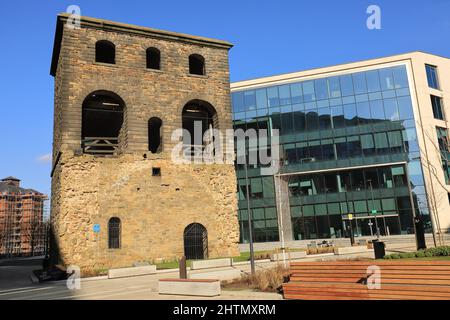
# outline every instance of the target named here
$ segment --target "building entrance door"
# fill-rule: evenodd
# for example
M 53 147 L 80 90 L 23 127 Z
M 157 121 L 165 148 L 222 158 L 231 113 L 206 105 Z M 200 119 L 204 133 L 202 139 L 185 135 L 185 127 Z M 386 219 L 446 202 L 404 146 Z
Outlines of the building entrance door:
M 371 216 L 356 217 L 352 222 L 355 237 L 368 236 L 375 236 L 377 235 L 375 219 L 377 220 L 380 236 L 399 235 L 401 234 L 400 223 L 398 215 L 393 215 L 391 216 L 379 216 L 375 217 Z M 348 218 L 346 219 L 344 216 L 343 221 L 349 224 Z

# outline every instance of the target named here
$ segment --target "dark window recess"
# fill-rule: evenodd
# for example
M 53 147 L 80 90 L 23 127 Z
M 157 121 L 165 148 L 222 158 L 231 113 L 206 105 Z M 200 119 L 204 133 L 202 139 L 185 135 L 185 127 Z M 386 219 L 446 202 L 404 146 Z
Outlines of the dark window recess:
M 192 100 L 184 106 L 182 113 L 182 128 L 185 130 L 183 136 L 183 149 L 184 155 L 188 157 L 195 156 L 203 152 L 206 142 L 204 139 L 206 131 L 218 127 L 217 118 L 217 114 L 213 106 L 204 101 L 198 100 Z M 201 130 L 201 144 L 195 139 L 196 131 L 196 127 Z
M 108 225 L 108 243 L 109 249 L 119 249 L 121 246 L 121 220 L 118 218 L 114 217 L 109 220 Z
M 113 154 L 117 151 L 119 144 L 119 137 L 123 122 L 123 115 L 125 104 L 123 100 L 115 93 L 106 91 L 97 91 L 90 94 L 83 103 L 82 108 L 82 147 L 84 153 L 105 155 L 108 154 Z
M 200 55 L 196 54 L 193 54 L 189 56 L 189 72 L 190 74 L 201 75 L 205 75 L 205 62 L 204 58 Z
M 161 168 L 152 168 L 152 176 L 161 176 Z
M 111 64 L 115 64 L 115 45 L 111 42 L 105 40 L 101 40 L 96 43 L 96 62 L 106 63 Z
M 160 63 L 161 59 L 161 55 L 159 50 L 156 48 L 148 48 L 146 52 L 146 64 L 148 69 L 152 69 L 159 70 L 161 69 Z
M 151 153 L 160 153 L 162 150 L 162 137 L 161 132 L 162 124 L 162 120 L 158 118 L 154 117 L 148 121 L 148 148 Z
M 431 101 L 433 113 L 435 119 L 445 120 L 444 114 L 442 106 L 442 98 L 441 98 L 437 96 L 431 95 Z

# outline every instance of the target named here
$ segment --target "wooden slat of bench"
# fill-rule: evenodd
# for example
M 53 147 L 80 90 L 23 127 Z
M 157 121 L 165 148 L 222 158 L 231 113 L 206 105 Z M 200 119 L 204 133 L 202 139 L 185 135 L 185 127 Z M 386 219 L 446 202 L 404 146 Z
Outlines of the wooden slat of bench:
M 347 290 L 355 289 L 359 289 L 362 287 L 367 288 L 367 286 L 363 284 L 331 283 L 319 283 L 297 282 L 292 282 L 283 284 L 283 288 L 291 289 L 292 288 L 302 288 L 306 289 L 313 288 L 319 288 L 342 289 L 349 289 Z M 395 284 L 382 284 L 382 290 L 412 291 L 427 292 L 437 292 L 450 294 L 450 287 L 446 286 L 421 285 Z
M 296 267 L 291 266 L 290 269 L 291 271 L 304 270 L 336 270 L 334 271 L 341 270 L 367 270 L 367 267 L 372 265 L 378 266 L 383 270 L 427 270 L 446 271 L 450 271 L 450 266 L 433 265 L 425 266 L 419 266 L 407 265 L 403 266 L 391 265 L 378 265 L 377 262 L 369 265 L 363 266 L 353 266 L 355 265 L 347 266 L 322 266 L 324 267 L 316 266 L 302 266 L 304 267 L 294 266 Z
M 296 287 L 292 286 L 294 287 L 283 287 L 284 293 L 287 294 L 300 294 L 313 293 L 317 294 L 318 292 L 321 293 L 326 293 L 330 294 L 333 293 L 351 293 L 368 294 L 369 290 L 364 286 L 359 287 L 361 288 L 341 288 L 337 287 L 333 288 L 321 287 Z
M 374 295 L 388 295 L 411 296 L 416 296 L 417 298 L 426 297 L 430 297 L 450 299 L 450 292 L 435 292 L 403 290 L 395 290 L 392 288 L 387 287 L 380 289 L 369 290 L 369 289 L 361 284 L 359 288 L 350 288 L 328 287 L 324 287 L 304 286 L 300 287 L 296 286 L 283 286 L 283 290 L 285 294 L 290 295 L 294 294 L 321 293 L 327 294 L 327 295 L 332 293 L 338 295 L 341 293 L 354 293 Z
M 423 297 L 403 295 L 388 295 L 390 294 L 382 295 L 370 295 L 372 294 L 364 295 L 345 295 L 347 296 L 328 294 L 320 294 L 316 295 L 306 294 L 291 294 L 285 296 L 285 299 L 298 300 L 448 300 L 447 298 L 435 297 L 426 297 L 428 296 Z
M 450 280 L 450 274 L 445 275 L 425 274 L 420 273 L 416 274 L 409 273 L 401 274 L 394 274 L 382 271 L 381 274 L 381 278 L 382 280 L 387 278 L 392 279 L 420 279 L 441 280 Z
M 323 294 L 319 295 L 299 294 L 293 294 L 291 295 L 285 295 L 285 299 L 296 300 L 370 300 L 370 299 L 369 295 L 363 296 L 362 295 L 349 297 L 349 296 L 344 297 L 342 296 L 338 296 L 330 294 L 330 295 Z
M 369 298 L 375 300 L 387 300 L 385 299 L 394 300 L 450 300 L 450 298 L 446 297 L 430 296 L 424 296 L 412 295 L 400 293 L 393 294 L 375 293 L 370 292 L 369 294 Z
M 437 293 L 433 293 L 432 295 L 426 294 L 421 294 L 418 292 L 412 292 L 386 291 L 370 290 L 359 292 L 332 291 L 312 291 L 304 292 L 291 290 L 285 293 L 284 296 L 287 299 L 319 300 L 368 300 L 366 299 L 375 300 L 450 300 L 450 296 Z
M 401 284 L 422 285 L 435 285 L 450 286 L 450 280 L 445 280 L 425 279 L 406 279 L 386 278 L 382 278 L 382 284 Z
M 407 274 L 435 275 L 450 275 L 450 270 L 447 271 L 443 270 L 407 270 L 393 270 L 381 268 L 382 274 L 388 273 L 393 275 L 398 274 L 398 275 Z M 306 274 L 336 274 L 336 270 L 331 269 L 319 270 L 311 270 L 305 269 L 303 270 L 291 270 L 291 275 Z M 355 270 L 339 270 L 339 274 L 345 274 L 366 273 L 366 269 L 362 270 L 358 270 L 354 269 Z
M 307 282 L 291 282 L 283 284 L 283 288 L 286 287 L 290 288 L 291 287 L 296 287 L 300 288 L 304 287 L 307 288 L 311 287 L 322 288 L 343 288 L 354 289 L 358 289 L 362 287 L 367 288 L 366 285 L 357 283 L 327 283 Z
M 370 260 L 366 261 L 334 261 L 312 262 L 292 262 L 290 266 L 346 266 L 359 265 L 364 266 L 376 264 L 383 265 L 400 265 L 398 266 L 413 265 L 417 266 L 426 265 L 433 265 L 450 266 L 450 261 L 440 260 L 439 261 L 435 260 L 423 260 L 403 261 L 391 260 L 393 261 L 387 260 Z
M 292 281 L 308 281 L 308 277 L 315 278 L 339 278 L 358 279 L 367 278 L 366 273 L 347 273 L 343 274 L 323 273 L 316 273 L 312 274 L 304 273 L 292 273 L 291 276 Z M 388 279 L 390 280 L 395 279 L 411 279 L 418 280 L 416 279 L 431 280 L 439 280 L 450 281 L 450 275 L 446 275 L 424 274 L 421 273 L 417 274 L 394 274 L 381 272 L 381 281 Z
M 432 285 L 441 285 L 450 286 L 450 280 L 432 279 L 413 279 L 409 278 L 403 279 L 382 277 L 381 281 L 383 285 L 384 284 L 397 284 Z M 336 276 L 330 277 L 306 276 L 302 276 L 298 277 L 294 276 L 290 278 L 292 282 L 339 282 L 356 283 L 365 277 L 357 277 L 359 276 L 349 277 L 351 276 L 343 277 Z
M 345 277 L 341 277 L 337 276 L 331 277 L 330 276 L 326 277 L 306 276 L 304 277 L 292 277 L 291 276 L 290 281 L 295 282 L 339 282 L 352 283 L 356 283 L 362 279 L 363 277 L 359 276 L 349 277 L 350 276 Z

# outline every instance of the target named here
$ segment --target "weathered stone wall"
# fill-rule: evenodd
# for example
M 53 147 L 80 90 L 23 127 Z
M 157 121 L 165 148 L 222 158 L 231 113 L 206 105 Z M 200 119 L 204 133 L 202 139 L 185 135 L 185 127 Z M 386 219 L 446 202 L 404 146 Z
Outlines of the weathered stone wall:
M 186 103 L 194 99 L 204 100 L 214 106 L 218 116 L 219 129 L 232 128 L 229 88 L 228 49 L 224 48 L 145 36 L 91 28 L 83 26 L 80 30 L 64 28 L 62 43 L 55 79 L 55 106 L 54 159 L 59 152 L 63 155 L 55 168 L 52 180 L 52 218 L 56 250 L 62 263 L 78 265 L 86 270 L 128 266 L 139 261 L 153 261 L 157 259 L 175 259 L 183 255 L 183 230 L 190 224 L 196 222 L 205 226 L 208 232 L 209 256 L 216 257 L 238 255 L 239 230 L 237 217 L 236 178 L 233 165 L 176 165 L 170 159 L 170 153 L 174 144 L 171 140 L 172 131 L 181 127 L 181 112 Z M 83 101 L 89 94 L 98 90 L 111 91 L 119 95 L 126 103 L 121 137 L 121 154 L 109 157 L 99 157 L 81 154 L 81 126 Z M 163 153 L 151 154 L 148 150 L 147 122 L 153 116 L 163 120 Z M 116 65 L 95 64 L 95 43 L 99 40 L 108 40 L 116 44 Z M 120 249 L 108 249 L 107 224 L 110 217 L 119 217 L 122 223 L 122 245 Z M 193 53 L 201 54 L 206 60 L 206 76 L 189 75 L 188 56 Z M 161 71 L 146 69 L 145 52 L 148 47 L 157 47 L 161 52 Z M 161 177 L 152 176 L 152 167 L 161 168 Z M 92 231 L 93 224 L 100 224 L 101 232 L 97 235 Z
M 233 167 L 226 165 L 176 165 L 169 161 L 161 159 L 145 159 L 139 155 L 123 155 L 116 158 L 100 158 L 87 155 L 73 156 L 67 154 L 61 159 L 60 211 L 54 221 L 58 226 L 59 245 L 62 261 L 67 264 L 75 264 L 85 269 L 96 269 L 127 266 L 139 261 L 153 261 L 159 259 L 176 259 L 184 255 L 183 236 L 184 228 L 194 222 L 203 224 L 208 231 L 208 241 L 210 257 L 234 256 L 239 254 L 236 245 L 239 233 L 236 215 L 237 205 L 235 194 L 235 177 Z M 108 220 L 112 217 L 121 218 L 122 228 L 121 249 L 108 249 L 107 232 Z M 161 177 L 151 175 L 153 167 L 161 168 Z M 99 234 L 95 234 L 92 229 L 94 224 L 100 224 L 101 230 Z

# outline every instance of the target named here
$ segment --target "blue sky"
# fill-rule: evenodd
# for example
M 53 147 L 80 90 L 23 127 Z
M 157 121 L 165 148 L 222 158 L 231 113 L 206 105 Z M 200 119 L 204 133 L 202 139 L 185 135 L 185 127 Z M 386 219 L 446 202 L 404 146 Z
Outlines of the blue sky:
M 230 53 L 231 80 L 235 81 L 277 74 L 419 50 L 450 57 L 450 19 L 448 15 L 450 8 L 450 0 L 377 0 L 371 1 L 357 0 L 335 1 L 316 0 L 268 1 L 261 0 L 195 1 L 104 0 L 68 1 L 28 1 L 0 1 L 0 77 L 2 94 L 0 120 L 1 145 L 0 152 L 0 177 L 12 175 L 22 179 L 22 185 L 50 194 L 50 166 L 49 156 L 52 146 L 53 110 L 53 79 L 49 73 L 56 18 L 58 12 L 64 12 L 69 5 L 80 5 L 82 15 L 151 27 L 227 40 L 235 44 Z M 381 30 L 370 30 L 366 28 L 366 9 L 371 3 L 381 7 Z

